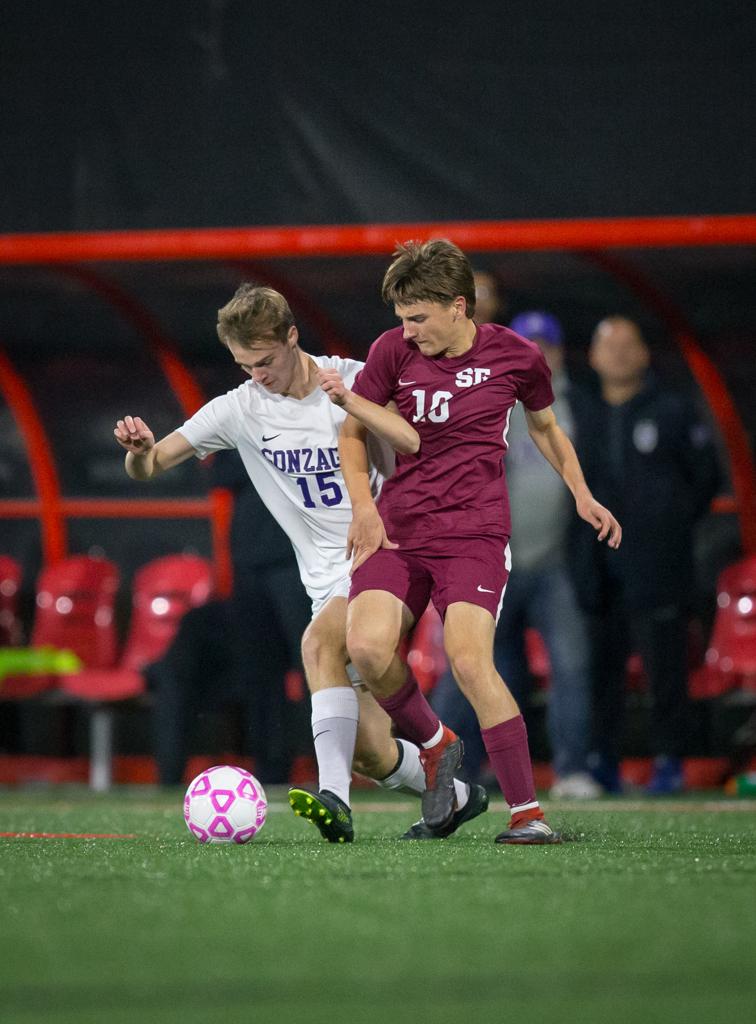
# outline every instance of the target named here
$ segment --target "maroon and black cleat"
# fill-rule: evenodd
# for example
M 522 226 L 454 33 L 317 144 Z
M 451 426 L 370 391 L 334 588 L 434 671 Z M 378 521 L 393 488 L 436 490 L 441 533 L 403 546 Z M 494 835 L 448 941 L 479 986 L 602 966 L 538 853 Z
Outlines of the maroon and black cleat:
M 521 845 L 537 845 L 558 844 L 562 842 L 560 833 L 553 831 L 543 818 L 533 818 L 527 821 L 507 829 L 496 836 L 494 842 L 498 844 Z
M 449 823 L 454 813 L 455 801 L 454 777 L 462 762 L 463 752 L 463 743 L 448 727 L 444 726 L 441 740 L 431 748 L 420 750 L 420 758 L 425 774 L 426 788 L 421 797 L 422 817 L 429 829 L 441 829 Z

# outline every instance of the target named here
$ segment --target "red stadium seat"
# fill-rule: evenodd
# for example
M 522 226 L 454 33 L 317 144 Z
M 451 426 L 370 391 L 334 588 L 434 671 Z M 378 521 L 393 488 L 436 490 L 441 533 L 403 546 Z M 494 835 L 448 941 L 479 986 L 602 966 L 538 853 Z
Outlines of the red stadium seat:
M 36 607 L 31 639 L 31 647 L 51 647 L 72 650 L 85 666 L 98 669 L 113 666 L 117 653 L 117 638 L 114 620 L 114 604 L 120 576 L 118 568 L 110 561 L 85 555 L 74 555 L 42 570 L 37 581 Z M 22 699 L 58 687 L 59 677 L 54 675 L 7 676 L 2 685 L 2 699 Z
M 434 606 L 430 603 L 418 621 L 411 635 L 406 654 L 407 663 L 412 671 L 423 693 L 429 693 L 447 669 L 447 661 L 443 644 L 443 624 Z
M 549 684 L 551 669 L 549 657 L 545 644 L 541 635 L 537 630 L 528 627 L 525 632 L 525 651 L 529 672 L 534 678 L 538 687 L 547 688 Z
M 91 722 L 90 781 L 94 789 L 107 789 L 111 781 L 112 745 L 112 709 L 107 705 L 140 696 L 145 690 L 144 667 L 160 658 L 169 645 L 185 612 L 206 602 L 211 595 L 213 587 L 212 565 L 206 559 L 192 555 L 170 555 L 155 560 L 142 567 L 134 577 L 132 592 L 132 612 L 128 634 L 122 655 L 117 665 L 111 667 L 91 668 L 61 677 L 61 688 L 66 695 L 94 704 Z
M 22 569 L 19 563 L 12 557 L 5 555 L 0 555 L 0 646 L 17 646 L 21 644 L 22 629 L 19 611 L 19 594 L 22 578 Z
M 756 556 L 749 556 L 728 567 L 720 574 L 717 584 L 717 612 L 704 664 L 691 679 L 691 696 L 698 699 L 712 698 L 734 689 L 739 689 L 756 691 Z

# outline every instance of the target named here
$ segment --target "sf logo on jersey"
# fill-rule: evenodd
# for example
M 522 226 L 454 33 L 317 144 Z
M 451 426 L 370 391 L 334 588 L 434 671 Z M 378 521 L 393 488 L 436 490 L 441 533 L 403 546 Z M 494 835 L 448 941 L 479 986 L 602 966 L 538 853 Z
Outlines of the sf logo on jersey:
M 452 397 L 452 393 L 442 390 L 431 393 L 429 402 L 426 392 L 420 389 L 411 391 L 416 403 L 416 407 L 412 417 L 412 423 L 418 423 L 426 420 L 437 423 L 444 422 L 449 419 L 449 403 Z M 458 372 L 455 379 L 456 386 L 460 389 L 465 389 L 481 383 L 488 379 L 492 373 L 489 368 L 469 367 Z

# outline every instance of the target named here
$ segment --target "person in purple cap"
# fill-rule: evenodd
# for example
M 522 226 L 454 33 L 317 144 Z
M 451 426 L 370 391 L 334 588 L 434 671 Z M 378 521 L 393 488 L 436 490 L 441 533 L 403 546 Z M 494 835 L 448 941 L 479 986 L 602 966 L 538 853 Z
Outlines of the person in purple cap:
M 340 461 L 353 506 L 348 549 L 354 555 L 347 638 L 351 660 L 399 732 L 419 745 L 427 779 L 422 813 L 427 823 L 438 828 L 454 814 L 453 774 L 461 757 L 461 743 L 433 711 L 397 654 L 400 642 L 431 600 L 444 621 L 444 644 L 457 682 L 475 709 L 490 760 L 510 810 L 509 824 L 494 840 L 501 844 L 539 844 L 559 842 L 559 837 L 545 821 L 535 790 L 526 729 L 519 707 L 493 664 L 493 638 L 510 568 L 509 547 L 510 526 L 503 458 L 510 415 L 518 400 L 523 403 L 534 442 L 573 493 L 577 511 L 613 549 L 619 546 L 622 531 L 616 519 L 589 492 L 573 447 L 554 417 L 550 373 L 538 346 L 498 324 L 475 324 L 475 291 L 472 268 L 463 252 L 447 240 L 400 244 L 383 279 L 383 299 L 392 305 L 402 325 L 381 335 L 372 346 L 365 366 L 350 391 L 333 371 L 321 371 L 321 386 L 348 414 L 340 434 Z M 398 457 L 396 471 L 376 504 L 367 485 L 364 421 L 374 407 L 392 401 L 420 434 L 420 451 Z
M 596 798 L 602 791 L 586 767 L 590 741 L 590 654 L 587 629 L 566 564 L 567 535 L 572 517 L 568 492 L 534 445 L 523 409 L 517 406 L 510 417 L 506 465 L 515 558 L 495 635 L 493 660 L 520 705 L 527 706 L 530 678 L 525 642 L 528 627 L 539 631 L 548 653 L 551 671 L 546 720 L 555 778 L 550 795 L 555 798 Z M 563 331 L 558 319 L 546 311 L 526 311 L 512 319 L 510 329 L 538 345 L 551 372 L 554 412 L 561 427 L 569 437 L 573 437 L 573 418 L 568 399 L 569 383 L 565 368 Z M 431 702 L 442 719 L 463 737 L 467 754 L 466 767 L 469 778 L 477 777 L 484 754 L 472 710 L 448 674 L 439 681 Z

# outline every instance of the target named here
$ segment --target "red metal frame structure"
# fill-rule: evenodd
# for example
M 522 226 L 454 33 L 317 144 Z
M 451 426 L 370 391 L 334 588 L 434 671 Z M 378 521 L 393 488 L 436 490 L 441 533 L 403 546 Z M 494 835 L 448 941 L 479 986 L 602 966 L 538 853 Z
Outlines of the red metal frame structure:
M 756 215 L 742 215 L 580 219 L 576 220 L 420 222 L 354 225 L 189 229 L 104 232 L 0 235 L 0 264 L 41 264 L 82 262 L 210 260 L 321 256 L 376 255 L 390 253 L 398 239 L 447 236 L 464 248 L 471 251 L 571 250 L 617 248 L 699 247 L 756 244 Z
M 154 348 L 177 395 L 193 391 L 173 347 L 157 337 L 154 319 L 120 289 L 84 268 L 69 266 L 86 262 L 222 260 L 244 262 L 259 258 L 370 255 L 388 255 L 398 240 L 410 237 L 449 237 L 470 252 L 568 250 L 584 255 L 633 290 L 668 325 L 721 426 L 731 460 L 744 549 L 756 552 L 756 476 L 746 434 L 722 379 L 707 358 L 681 312 L 635 269 L 606 251 L 610 249 L 755 245 L 756 241 L 756 215 L 594 219 L 550 221 L 490 221 L 132 231 L 117 232 L 0 235 L 0 264 L 54 265 L 94 287 L 153 340 Z M 43 531 L 50 531 L 53 518 L 77 514 L 118 515 L 199 515 L 203 502 L 106 502 L 61 500 L 45 437 L 25 389 L 5 360 L 0 383 L 25 436 L 40 503 L 0 502 L 0 515 L 28 515 L 32 504 L 44 514 Z M 215 535 L 220 532 L 228 507 L 215 517 Z M 56 554 L 54 531 L 47 540 L 46 555 Z M 47 500 L 52 502 L 52 512 L 44 511 Z
M 39 518 L 41 531 L 43 556 L 45 563 L 57 562 L 65 556 L 67 547 L 60 488 L 55 464 L 45 430 L 26 385 L 5 354 L 0 350 L 0 393 L 4 395 L 25 442 L 31 470 L 38 498 L 35 502 L 15 502 L 16 505 L 33 505 L 33 514 Z
M 6 395 L 25 441 L 38 496 L 36 501 L 0 501 L 0 515 L 9 518 L 39 518 L 42 528 L 44 560 L 46 564 L 59 560 L 67 553 L 65 519 L 70 518 L 206 518 L 210 519 L 218 594 L 227 595 L 231 590 L 232 570 L 228 541 L 232 504 L 231 495 L 219 489 L 212 490 L 209 499 L 150 500 L 62 499 L 58 485 L 52 449 L 29 392 L 22 380 L 4 356 L 0 366 L 0 392 Z M 122 287 L 89 267 L 54 265 L 55 272 L 71 277 L 98 295 L 132 325 L 145 340 L 156 358 L 184 414 L 188 418 L 205 402 L 205 396 L 190 371 L 181 360 L 174 342 L 168 336 L 152 313 Z

